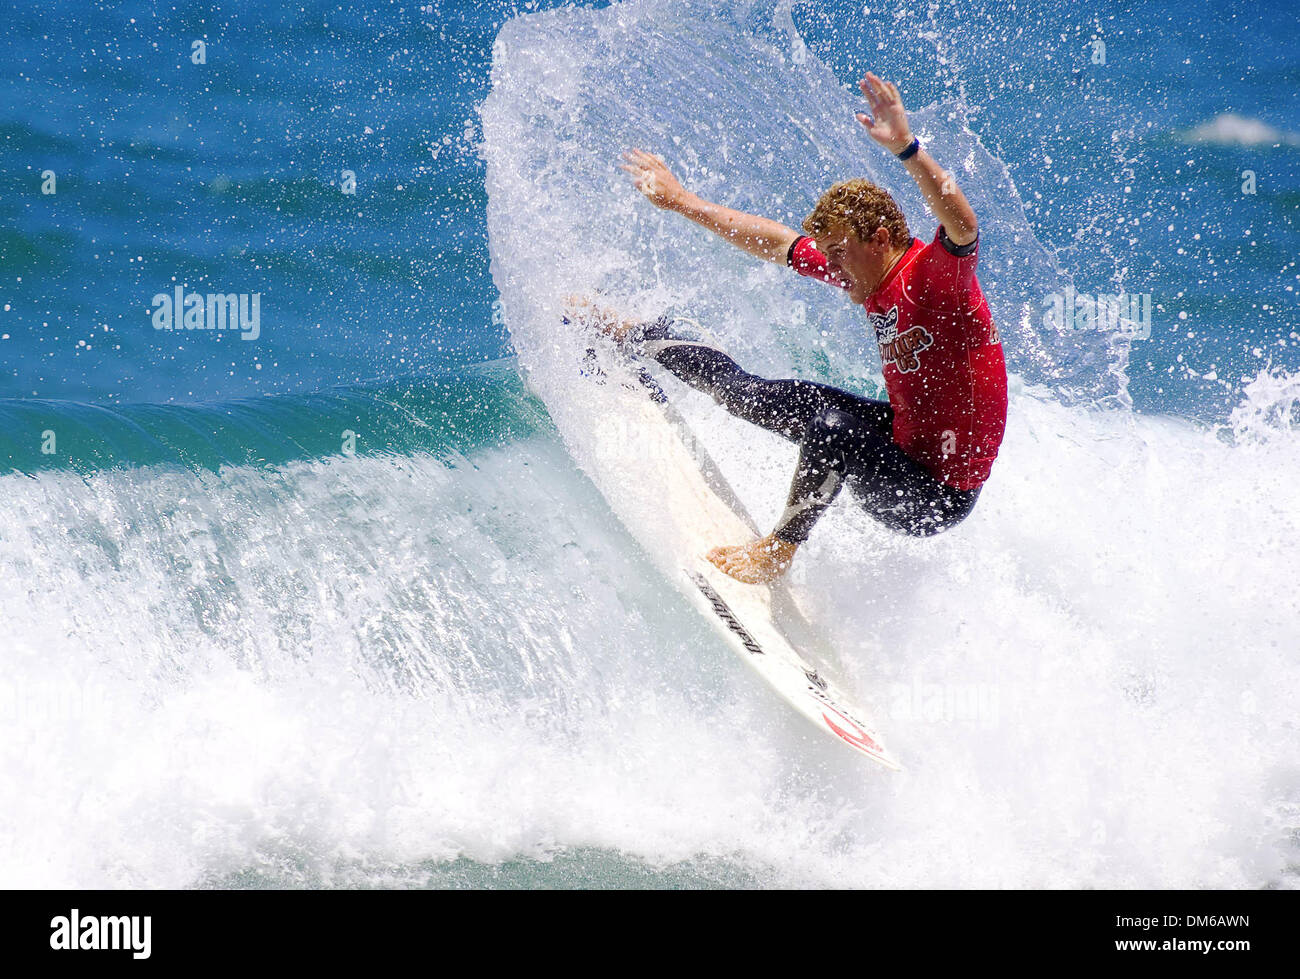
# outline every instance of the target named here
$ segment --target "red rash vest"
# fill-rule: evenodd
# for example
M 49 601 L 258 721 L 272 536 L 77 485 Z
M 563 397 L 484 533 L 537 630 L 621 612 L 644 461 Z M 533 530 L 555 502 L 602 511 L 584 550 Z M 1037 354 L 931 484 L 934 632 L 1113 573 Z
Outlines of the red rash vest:
M 999 335 L 976 277 L 978 245 L 967 255 L 956 256 L 947 249 L 942 225 L 929 245 L 914 239 L 904 255 L 863 305 L 879 346 L 887 395 L 894 412 L 893 441 L 942 483 L 963 491 L 980 486 L 988 477 L 1004 434 L 1008 402 L 1006 368 Z M 812 239 L 804 235 L 792 245 L 788 263 L 799 273 L 846 289 Z

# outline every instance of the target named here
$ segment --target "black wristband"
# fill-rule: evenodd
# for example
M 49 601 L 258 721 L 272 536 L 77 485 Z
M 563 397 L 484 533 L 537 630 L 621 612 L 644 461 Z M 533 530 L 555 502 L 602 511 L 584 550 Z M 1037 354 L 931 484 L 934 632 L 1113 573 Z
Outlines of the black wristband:
M 944 249 L 955 257 L 962 258 L 967 257 L 975 252 L 978 244 L 978 232 L 975 240 L 963 245 L 958 245 L 949 238 L 945 227 L 941 224 L 939 228 L 939 240 Z
M 896 154 L 900 161 L 905 161 L 909 159 L 919 151 L 920 147 L 919 139 L 914 137 L 909 146 L 902 151 Z

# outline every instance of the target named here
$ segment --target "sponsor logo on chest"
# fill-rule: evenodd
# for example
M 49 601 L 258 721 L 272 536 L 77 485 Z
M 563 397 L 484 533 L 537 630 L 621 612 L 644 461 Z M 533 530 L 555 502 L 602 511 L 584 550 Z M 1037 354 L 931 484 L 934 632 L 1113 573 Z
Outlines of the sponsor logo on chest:
M 935 343 L 933 336 L 922 326 L 913 326 L 900 333 L 898 329 L 898 306 L 894 305 L 885 313 L 868 312 L 868 321 L 875 332 L 883 364 L 893 363 L 901 373 L 910 373 L 919 369 L 921 362 L 921 354 Z

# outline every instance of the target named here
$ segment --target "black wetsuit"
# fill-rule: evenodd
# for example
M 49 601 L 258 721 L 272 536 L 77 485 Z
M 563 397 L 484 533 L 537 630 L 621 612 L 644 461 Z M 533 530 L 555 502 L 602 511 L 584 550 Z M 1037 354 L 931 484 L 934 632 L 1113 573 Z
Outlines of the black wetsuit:
M 798 465 L 775 536 L 791 543 L 804 543 L 815 523 L 846 483 L 869 515 L 894 530 L 914 536 L 930 536 L 956 525 L 970 513 L 981 490 L 959 490 L 945 485 L 907 455 L 892 439 L 893 409 L 888 404 L 822 384 L 796 379 L 769 380 L 746 373 L 727 355 L 680 332 L 669 318 L 635 328 L 625 342 L 643 355 L 652 358 L 690 386 L 710 395 L 732 414 L 799 444 Z

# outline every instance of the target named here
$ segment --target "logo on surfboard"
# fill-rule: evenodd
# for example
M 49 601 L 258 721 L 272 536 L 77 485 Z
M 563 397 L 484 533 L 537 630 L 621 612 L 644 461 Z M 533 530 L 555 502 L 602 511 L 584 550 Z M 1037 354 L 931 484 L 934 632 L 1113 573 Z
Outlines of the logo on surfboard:
M 831 708 L 823 708 L 823 719 L 835 734 L 850 744 L 874 754 L 882 754 L 883 750 L 862 727 Z M 834 714 L 836 718 L 844 723 L 848 729 L 840 726 L 826 711 Z
M 826 691 L 828 686 L 827 682 L 819 675 L 815 669 L 811 670 L 805 668 L 804 673 L 809 682 L 822 691 Z
M 690 572 L 690 577 L 712 606 L 715 612 L 719 616 L 732 632 L 738 636 L 747 650 L 758 655 L 764 655 L 763 649 L 736 618 L 722 598 L 717 593 L 703 576 L 697 572 Z
M 810 686 L 808 692 L 820 702 L 822 710 L 822 719 L 833 733 L 852 746 L 871 756 L 883 761 L 888 758 L 887 754 L 862 724 L 851 718 L 835 705 L 827 693 L 823 692 L 825 683 L 821 689 Z M 890 759 L 887 764 L 896 768 L 897 764 Z

